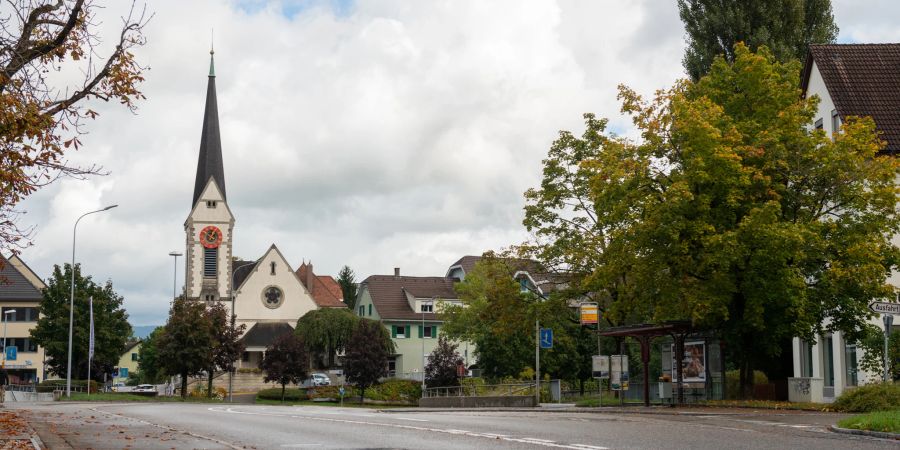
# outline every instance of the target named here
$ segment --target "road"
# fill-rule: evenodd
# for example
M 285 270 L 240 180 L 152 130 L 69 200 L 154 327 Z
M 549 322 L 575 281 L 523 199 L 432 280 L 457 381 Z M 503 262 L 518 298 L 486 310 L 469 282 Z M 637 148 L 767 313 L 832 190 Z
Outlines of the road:
M 610 448 L 744 449 L 757 448 L 857 449 L 900 448 L 900 444 L 890 441 L 849 436 L 830 432 L 825 428 L 836 420 L 835 415 L 819 414 L 726 413 L 669 414 L 599 413 L 544 411 L 402 411 L 382 412 L 367 409 L 330 407 L 152 403 L 117 404 L 56 403 L 44 405 L 17 406 L 49 448 L 112 448 L 177 449 L 186 448 L 233 449 L 334 448 L 511 449 L 566 448 L 584 450 Z

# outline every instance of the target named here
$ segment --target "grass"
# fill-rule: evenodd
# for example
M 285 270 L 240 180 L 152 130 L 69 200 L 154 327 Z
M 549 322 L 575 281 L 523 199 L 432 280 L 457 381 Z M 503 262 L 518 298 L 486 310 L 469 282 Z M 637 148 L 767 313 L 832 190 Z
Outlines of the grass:
M 83 402 L 87 401 L 94 402 L 184 402 L 207 403 L 221 403 L 223 400 L 204 398 L 206 397 L 190 397 L 183 399 L 180 397 L 154 396 L 154 397 L 138 395 L 127 393 L 93 393 L 89 395 L 85 393 L 74 393 L 69 397 L 61 396 L 60 401 L 76 401 Z
M 829 412 L 830 411 L 835 411 L 831 404 L 795 402 L 764 400 L 712 400 L 697 404 L 700 406 L 734 408 L 748 408 L 761 409 L 784 410 L 819 411 Z
M 584 398 L 576 401 L 575 404 L 578 407 L 598 407 L 600 400 L 596 397 L 591 398 Z M 621 406 L 621 400 L 612 396 L 606 396 L 605 394 L 602 398 L 602 406 Z M 633 400 L 625 399 L 625 405 L 643 404 L 643 401 L 639 400 Z
M 884 411 L 870 413 L 851 417 L 838 422 L 838 426 L 844 428 L 872 431 L 895 433 L 900 433 L 900 410 Z

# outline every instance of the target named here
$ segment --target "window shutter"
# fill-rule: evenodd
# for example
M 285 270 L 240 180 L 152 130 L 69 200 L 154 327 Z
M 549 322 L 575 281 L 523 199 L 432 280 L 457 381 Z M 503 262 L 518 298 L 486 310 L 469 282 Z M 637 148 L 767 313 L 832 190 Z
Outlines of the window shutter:
M 424 326 L 421 325 L 417 327 L 418 329 L 418 336 L 420 339 L 424 337 Z
M 432 338 L 437 338 L 438 336 L 438 327 L 439 326 L 435 325 L 432 330 Z
M 372 314 L 372 304 L 369 304 L 368 307 L 368 315 L 371 316 Z
M 392 338 L 396 338 L 397 336 L 397 327 L 396 325 L 392 325 L 391 327 L 392 333 Z
M 411 336 L 411 327 L 410 325 L 406 325 L 405 328 L 405 336 L 406 338 L 410 338 Z

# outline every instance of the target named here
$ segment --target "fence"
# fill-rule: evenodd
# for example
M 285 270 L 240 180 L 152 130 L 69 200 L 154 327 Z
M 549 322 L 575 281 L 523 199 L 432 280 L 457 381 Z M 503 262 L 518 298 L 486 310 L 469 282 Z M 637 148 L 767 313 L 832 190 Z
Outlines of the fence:
M 428 398 L 437 397 L 485 397 L 508 396 L 534 396 L 534 383 L 518 383 L 516 384 L 475 385 L 461 386 L 439 387 L 427 388 L 422 396 Z

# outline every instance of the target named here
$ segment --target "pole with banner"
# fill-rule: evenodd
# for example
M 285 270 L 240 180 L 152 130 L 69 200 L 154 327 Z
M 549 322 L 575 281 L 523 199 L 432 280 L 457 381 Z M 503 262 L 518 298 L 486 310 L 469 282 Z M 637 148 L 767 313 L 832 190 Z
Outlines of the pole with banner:
M 870 310 L 874 312 L 882 315 L 884 327 L 884 373 L 883 378 L 886 383 L 890 379 L 889 368 L 889 338 L 890 338 L 894 315 L 900 314 L 900 303 L 882 302 L 874 302 L 869 305 Z
M 92 296 L 89 299 L 89 312 L 90 316 L 89 333 L 89 340 L 88 363 L 87 391 L 87 395 L 90 396 L 91 376 L 91 368 L 92 358 L 94 354 L 94 342 L 95 338 L 94 325 L 94 320 L 92 302 Z

